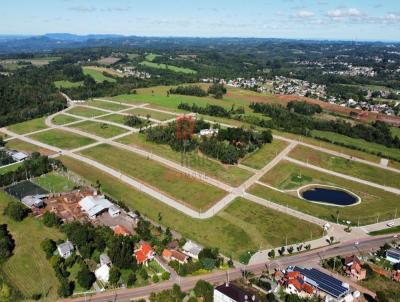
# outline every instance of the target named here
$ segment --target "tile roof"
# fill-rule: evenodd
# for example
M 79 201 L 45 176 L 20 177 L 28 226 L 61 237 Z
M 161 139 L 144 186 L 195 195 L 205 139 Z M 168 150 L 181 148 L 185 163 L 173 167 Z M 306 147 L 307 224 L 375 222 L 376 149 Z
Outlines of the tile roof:
M 153 252 L 151 246 L 147 243 L 142 243 L 139 249 L 135 251 L 135 256 L 138 264 L 141 264 L 148 260 L 152 253 Z
M 120 225 L 116 225 L 113 229 L 115 234 L 117 235 L 121 235 L 126 236 L 131 235 L 131 234 L 128 229 L 127 229 L 124 227 Z

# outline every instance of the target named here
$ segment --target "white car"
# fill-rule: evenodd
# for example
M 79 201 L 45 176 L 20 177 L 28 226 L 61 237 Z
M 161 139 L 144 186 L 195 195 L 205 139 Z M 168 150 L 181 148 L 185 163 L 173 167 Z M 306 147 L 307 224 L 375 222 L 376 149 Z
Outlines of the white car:
M 387 224 L 388 227 L 393 227 L 394 226 L 394 222 L 390 222 L 388 223 Z
M 359 245 L 359 241 L 355 241 L 354 244 L 355 245 Z

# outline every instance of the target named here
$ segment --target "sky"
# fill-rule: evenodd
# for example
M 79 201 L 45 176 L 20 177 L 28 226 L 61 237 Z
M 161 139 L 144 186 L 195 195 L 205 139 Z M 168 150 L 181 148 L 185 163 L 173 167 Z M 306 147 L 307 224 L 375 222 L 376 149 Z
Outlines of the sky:
M 77 34 L 116 34 L 146 36 L 185 36 L 208 37 L 255 37 L 308 39 L 400 41 L 400 0 L 239 0 L 130 0 L 1 0 L 0 5 L 0 34 L 38 34 L 67 32 Z

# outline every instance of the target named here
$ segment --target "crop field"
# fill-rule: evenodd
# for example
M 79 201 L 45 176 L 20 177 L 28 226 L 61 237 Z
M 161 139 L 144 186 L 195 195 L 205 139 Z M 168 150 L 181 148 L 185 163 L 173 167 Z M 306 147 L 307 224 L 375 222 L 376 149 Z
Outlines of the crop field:
M 127 132 L 127 130 L 123 128 L 108 124 L 90 121 L 83 121 L 83 122 L 71 125 L 69 127 L 81 130 L 88 133 L 96 135 L 100 137 L 106 138 L 110 138 L 126 132 Z
M 206 175 L 217 179 L 221 181 L 234 186 L 238 186 L 251 176 L 253 173 L 235 166 L 224 165 L 214 160 L 193 152 L 189 153 L 185 156 L 180 153 L 173 150 L 168 146 L 147 141 L 144 134 L 136 133 L 122 138 L 117 141 L 128 145 L 132 145 L 148 151 L 171 160 L 189 167 L 195 170 L 206 173 Z
M 127 111 L 128 113 L 136 115 L 143 117 L 145 117 L 149 116 L 149 117 L 157 120 L 162 121 L 168 120 L 174 118 L 175 116 L 174 114 L 170 114 L 162 112 L 155 111 L 143 108 L 137 108 Z
M 134 153 L 108 145 L 100 145 L 80 152 L 83 155 L 115 169 L 164 192 L 169 195 L 178 199 L 192 208 L 203 211 L 210 207 L 227 193 L 215 187 L 189 177 L 177 171 L 168 168 L 156 162 L 137 155 Z
M 45 123 L 45 118 L 44 117 L 40 118 L 39 118 L 20 123 L 7 126 L 7 129 L 18 134 L 25 134 L 44 129 L 48 128 Z
M 261 169 L 266 165 L 282 151 L 288 146 L 288 143 L 282 140 L 274 139 L 271 144 L 265 144 L 259 149 L 245 157 L 240 163 L 255 169 Z
M 85 117 L 95 117 L 101 115 L 107 114 L 107 112 L 91 108 L 77 106 L 68 110 L 67 112 L 74 115 Z
M 66 80 L 62 80 L 58 81 L 55 81 L 54 84 L 57 88 L 70 88 L 79 87 L 83 85 L 83 81 L 73 82 Z
M 95 141 L 90 138 L 82 136 L 76 134 L 56 129 L 55 129 L 35 134 L 30 137 L 34 139 L 46 144 L 57 147 L 63 149 L 73 149 L 93 143 Z
M 90 100 L 85 103 L 85 105 L 87 105 L 113 111 L 117 111 L 129 108 L 126 105 L 108 102 L 104 101 L 94 100 Z
M 315 237 L 320 237 L 320 228 L 314 225 L 298 219 L 255 204 L 243 199 L 236 200 L 231 206 L 212 218 L 204 220 L 194 219 L 164 204 L 153 198 L 134 189 L 111 176 L 85 164 L 63 156 L 62 161 L 68 168 L 94 184 L 98 179 L 102 185 L 102 190 L 117 199 L 122 198 L 128 206 L 153 220 L 158 221 L 158 213 L 161 213 L 162 219 L 161 224 L 179 232 L 185 237 L 196 241 L 205 246 L 218 247 L 223 254 L 238 259 L 239 255 L 251 250 L 256 250 L 260 248 L 259 240 L 262 236 L 262 248 L 269 246 L 279 246 L 285 243 L 285 238 L 279 234 L 287 234 L 289 244 L 296 243 L 290 238 L 295 238 L 296 242 L 309 240 L 310 230 L 314 233 Z M 257 235 L 253 236 L 249 230 L 250 225 L 252 230 L 257 230 Z M 255 217 L 249 218 L 249 208 L 252 213 L 257 213 Z M 235 219 L 231 219 L 230 215 L 235 215 Z M 274 222 L 280 220 L 279 224 Z M 223 217 L 224 213 L 228 214 Z
M 74 122 L 81 120 L 74 117 L 67 115 L 62 114 L 58 114 L 52 119 L 52 123 L 54 123 L 56 125 L 63 125 Z
M 290 152 L 289 156 L 296 159 L 330 170 L 340 173 L 356 177 L 380 184 L 398 188 L 400 187 L 400 173 L 393 172 L 362 163 L 353 161 L 340 157 L 335 156 L 300 145 Z
M 40 243 L 46 238 L 50 238 L 54 240 L 64 239 L 64 235 L 55 228 L 48 228 L 43 225 L 42 222 L 32 217 L 27 217 L 21 222 L 16 222 L 3 214 L 4 209 L 11 198 L 0 190 L 0 216 L 2 223 L 6 223 L 11 232 L 16 245 L 13 255 L 2 266 L 0 270 L 0 275 L 4 277 L 12 286 L 16 288 L 25 296 L 30 299 L 33 294 L 42 294 L 44 298 L 40 301 L 55 301 L 57 298 L 57 291 L 59 284 L 54 271 L 41 248 Z
M 111 82 L 115 82 L 117 81 L 113 78 L 103 75 L 103 70 L 101 70 L 97 67 L 86 66 L 82 68 L 85 75 L 88 75 L 92 77 L 95 81 L 100 83 L 101 82 L 107 81 Z M 107 73 L 109 73 L 111 74 L 108 70 Z
M 22 141 L 17 139 L 14 139 L 7 142 L 7 147 L 9 148 L 28 153 L 38 152 L 42 154 L 43 155 L 52 155 L 57 153 L 53 151 L 39 146 Z
M 40 186 L 48 191 L 53 193 L 57 193 L 69 191 L 73 190 L 75 183 L 64 176 L 61 175 L 55 172 L 51 172 L 49 173 L 33 179 L 32 182 Z
M 367 224 L 376 222 L 378 218 L 380 221 L 385 220 L 392 219 L 394 214 L 394 209 L 400 208 L 400 200 L 398 195 L 365 185 L 299 166 L 283 161 L 276 166 L 261 178 L 261 182 L 266 183 L 282 190 L 286 190 L 295 189 L 306 184 L 322 184 L 335 186 L 346 189 L 358 195 L 361 199 L 361 203 L 353 206 L 343 207 L 326 206 L 312 203 L 301 199 L 294 193 L 284 193 L 259 185 L 255 185 L 250 189 L 250 193 L 283 205 L 291 207 L 303 212 L 326 219 L 332 220 L 332 214 L 335 218 L 337 209 L 341 214 L 341 218 L 356 223 L 360 218 L 360 224 Z

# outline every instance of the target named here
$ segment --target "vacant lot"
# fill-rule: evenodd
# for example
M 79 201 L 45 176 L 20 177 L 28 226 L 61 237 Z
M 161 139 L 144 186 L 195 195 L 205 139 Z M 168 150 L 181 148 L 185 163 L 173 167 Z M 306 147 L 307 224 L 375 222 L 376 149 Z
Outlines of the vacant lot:
M 86 66 L 84 67 L 83 68 L 83 73 L 92 77 L 95 81 L 100 83 L 101 82 L 107 81 L 111 82 L 115 82 L 117 81 L 113 78 L 103 75 L 103 71 L 105 71 L 101 68 L 92 66 Z M 109 73 L 112 74 L 108 71 L 105 72 Z
M 225 195 L 225 192 L 217 188 L 189 177 L 177 171 L 168 168 L 154 161 L 145 158 L 128 151 L 107 145 L 100 145 L 82 152 L 83 155 L 91 158 L 126 174 L 164 192 L 169 195 L 182 201 L 189 206 L 200 211 L 204 211 Z
M 392 219 L 394 215 L 394 209 L 400 208 L 400 199 L 398 195 L 347 180 L 310 169 L 298 166 L 288 162 L 283 161 L 262 177 L 261 181 L 283 190 L 288 189 L 295 189 L 306 184 L 325 184 L 340 187 L 351 191 L 361 197 L 361 203 L 354 206 L 342 207 L 326 206 L 312 203 L 301 199 L 294 193 L 282 193 L 265 187 L 260 185 L 256 185 L 251 188 L 250 192 L 254 194 L 267 199 L 296 209 L 321 218 L 332 220 L 336 219 L 336 211 L 339 211 L 341 219 L 349 220 L 356 224 L 360 219 L 360 224 L 367 224 L 382 220 Z
M 75 106 L 67 111 L 68 113 L 79 116 L 86 117 L 95 117 L 101 115 L 107 114 L 107 112 L 90 108 L 78 106 Z
M 80 120 L 74 117 L 62 114 L 58 114 L 52 119 L 52 123 L 54 123 L 56 125 L 63 125 L 74 122 L 78 121 Z
M 126 115 L 118 114 L 113 114 L 109 115 L 99 118 L 101 120 L 109 121 L 120 124 L 125 125 L 125 121 Z
M 104 109 L 113 111 L 117 111 L 129 108 L 128 106 L 120 104 L 104 101 L 95 100 L 91 100 L 84 103 L 87 105 Z
M 7 281 L 29 299 L 34 294 L 41 294 L 46 298 L 42 301 L 55 301 L 57 298 L 57 291 L 59 284 L 54 271 L 41 248 L 40 244 L 46 237 L 55 240 L 63 239 L 65 237 L 55 228 L 47 228 L 38 220 L 32 217 L 27 217 L 21 222 L 16 222 L 3 215 L 3 211 L 7 204 L 12 199 L 0 190 L 0 217 L 1 223 L 6 223 L 15 241 L 16 247 L 12 256 L 0 267 L 0 275 L 5 277 Z
M 281 152 L 288 146 L 287 142 L 280 140 L 274 139 L 271 144 L 264 144 L 261 148 L 247 156 L 239 163 L 251 167 L 255 169 L 261 169 L 266 165 Z
M 127 132 L 127 130 L 116 126 L 99 122 L 87 121 L 83 121 L 83 122 L 71 125 L 69 127 L 78 129 L 104 138 L 108 138 L 116 136 L 123 133 Z
M 161 112 L 151 110 L 143 108 L 138 108 L 130 110 L 129 109 L 128 113 L 144 117 L 150 116 L 149 117 L 157 120 L 162 121 L 168 120 L 173 118 L 176 116 L 173 114 L 169 114 Z
M 36 145 L 25 142 L 17 139 L 14 139 L 7 142 L 7 146 L 8 148 L 17 150 L 22 151 L 28 153 L 38 152 L 42 154 L 43 155 L 51 155 L 57 153 L 55 152 L 45 148 L 40 147 Z
M 291 216 L 287 216 L 243 199 L 237 200 L 219 214 L 210 219 L 203 220 L 191 218 L 164 204 L 124 184 L 117 179 L 94 168 L 85 164 L 67 157 L 61 157 L 63 163 L 71 170 L 81 175 L 93 184 L 98 179 L 102 185 L 102 190 L 117 199 L 122 198 L 131 208 L 139 211 L 144 215 L 154 220 L 158 220 L 158 212 L 162 217 L 161 224 L 179 232 L 186 238 L 194 240 L 205 246 L 218 247 L 221 252 L 236 259 L 242 254 L 250 250 L 256 250 L 263 247 L 280 246 L 285 243 L 285 238 L 280 234 L 287 234 L 289 244 L 300 241 L 309 239 L 311 229 L 316 237 L 319 233 L 318 227 Z M 249 210 L 256 215 L 249 218 Z M 255 230 L 258 234 L 252 234 L 251 230 Z M 262 236 L 262 242 L 259 241 Z
M 158 144 L 147 141 L 144 134 L 136 133 L 122 138 L 117 141 L 128 145 L 132 145 L 148 151 L 171 160 L 198 171 L 203 172 L 208 176 L 215 178 L 221 181 L 234 186 L 238 186 L 251 176 L 253 174 L 246 170 L 239 168 L 236 166 L 224 165 L 219 162 L 195 152 L 192 152 L 185 154 L 172 150 L 168 145 Z
M 35 134 L 30 137 L 43 143 L 63 149 L 73 149 L 93 143 L 95 141 L 90 138 L 82 136 L 76 134 L 56 129 L 55 129 Z
M 79 87 L 83 85 L 83 81 L 73 82 L 66 80 L 63 80 L 59 81 L 55 81 L 54 84 L 57 88 L 70 88 Z
M 395 187 L 400 187 L 400 173 L 393 172 L 388 170 L 381 169 L 373 166 L 345 159 L 345 158 L 335 156 L 322 152 L 303 146 L 298 146 L 290 152 L 289 156 L 296 159 L 330 170 L 363 179 L 380 184 Z
M 73 190 L 75 183 L 67 178 L 55 172 L 51 172 L 49 173 L 33 179 L 32 182 L 40 186 L 50 192 L 55 193 L 65 192 Z
M 7 127 L 9 130 L 18 134 L 25 134 L 44 129 L 48 128 L 45 123 L 45 118 L 43 117 L 39 118 L 20 123 L 8 126 Z

